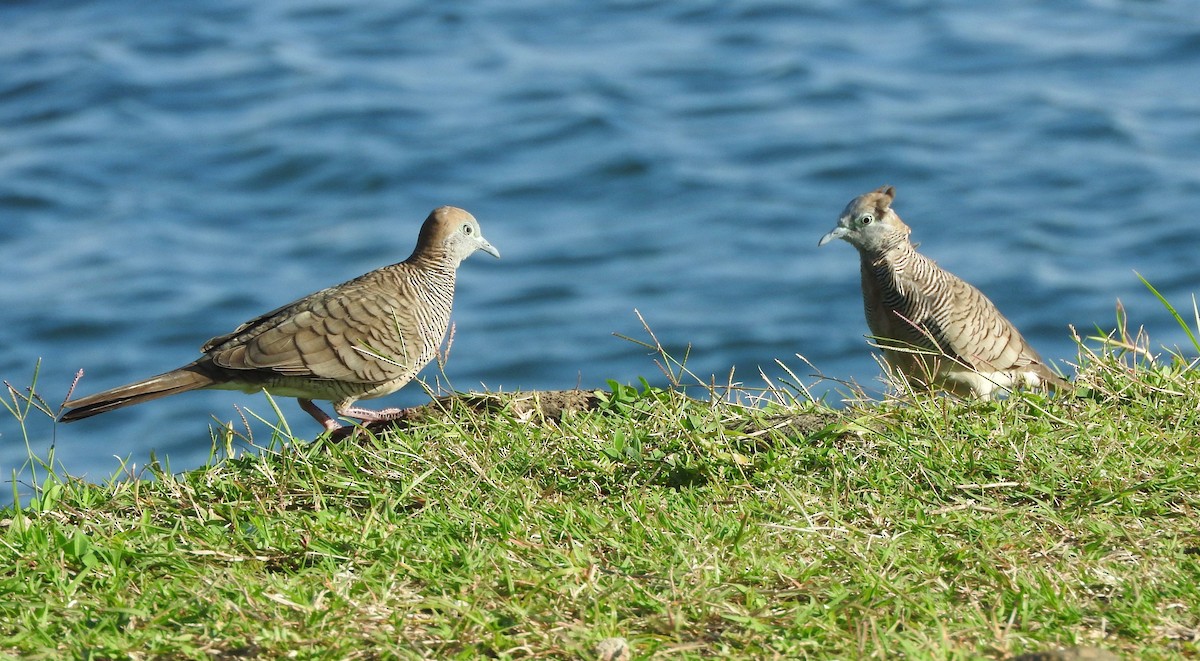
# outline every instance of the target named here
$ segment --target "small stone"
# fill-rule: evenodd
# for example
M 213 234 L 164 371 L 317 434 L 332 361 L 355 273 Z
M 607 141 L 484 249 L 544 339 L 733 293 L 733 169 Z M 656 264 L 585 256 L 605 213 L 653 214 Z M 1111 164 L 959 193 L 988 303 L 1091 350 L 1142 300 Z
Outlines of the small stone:
M 1122 661 L 1119 656 L 1104 649 L 1088 646 L 1078 646 L 1065 648 L 1057 650 L 1028 653 L 1015 657 L 1012 661 Z
M 598 661 L 629 661 L 631 657 L 631 649 L 627 640 L 622 637 L 611 637 L 602 641 L 597 645 L 596 650 Z

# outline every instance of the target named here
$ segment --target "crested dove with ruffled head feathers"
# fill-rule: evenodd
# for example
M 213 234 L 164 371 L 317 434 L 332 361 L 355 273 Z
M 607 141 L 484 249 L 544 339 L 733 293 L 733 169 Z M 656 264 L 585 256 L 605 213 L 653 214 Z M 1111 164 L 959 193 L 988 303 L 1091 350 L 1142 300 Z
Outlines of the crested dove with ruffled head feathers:
M 995 392 L 1021 387 L 1069 388 L 1069 384 L 1051 371 L 1015 327 L 982 292 L 917 252 L 909 237 L 911 231 L 891 207 L 896 192 L 890 185 L 857 197 L 848 204 L 840 216 L 837 227 L 822 237 L 818 246 L 840 238 L 854 246 L 859 252 L 865 313 L 868 325 L 888 364 L 911 382 L 947 390 L 961 396 L 976 396 L 986 400 Z

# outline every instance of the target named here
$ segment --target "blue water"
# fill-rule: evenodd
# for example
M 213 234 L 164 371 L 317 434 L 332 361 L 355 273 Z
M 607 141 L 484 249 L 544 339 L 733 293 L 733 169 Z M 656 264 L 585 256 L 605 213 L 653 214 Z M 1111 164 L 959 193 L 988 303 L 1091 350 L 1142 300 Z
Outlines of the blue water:
M 454 204 L 473 211 L 504 259 L 478 255 L 462 265 L 455 315 L 457 332 L 446 375 L 457 390 L 598 387 L 607 380 L 664 382 L 647 351 L 611 333 L 643 337 L 635 308 L 673 351 L 690 344 L 692 371 L 761 386 L 758 369 L 782 360 L 803 376 L 813 373 L 799 353 L 826 375 L 878 389 L 878 370 L 865 343 L 855 253 L 844 243 L 815 248 L 850 197 L 888 183 L 922 250 L 990 295 L 1046 357 L 1057 362 L 1077 356 L 1067 328 L 1111 327 L 1118 298 L 1159 344 L 1183 344 L 1183 335 L 1134 275 L 1136 269 L 1181 307 L 1200 286 L 1196 209 L 1200 208 L 1200 24 L 1191 3 L 1142 1 L 1042 2 L 827 1 L 383 2 L 197 0 L 185 3 L 47 2 L 0 4 L 0 376 L 23 389 L 41 359 L 38 391 L 57 406 L 77 369 L 87 370 L 79 392 L 91 393 L 187 363 L 205 340 L 282 303 L 409 255 L 420 222 L 435 205 Z M 236 420 L 235 404 L 272 418 L 264 396 L 202 391 L 174 397 L 64 426 L 36 416 L 27 426 L 32 451 L 97 482 L 156 453 L 178 471 L 204 463 L 212 420 Z M 19 424 L 0 411 L 0 477 L 22 469 L 29 455 Z M 318 429 L 289 400 L 280 400 L 295 430 L 311 437 Z M 427 395 L 412 387 L 377 404 L 418 405 Z M 837 383 L 810 381 L 835 402 Z

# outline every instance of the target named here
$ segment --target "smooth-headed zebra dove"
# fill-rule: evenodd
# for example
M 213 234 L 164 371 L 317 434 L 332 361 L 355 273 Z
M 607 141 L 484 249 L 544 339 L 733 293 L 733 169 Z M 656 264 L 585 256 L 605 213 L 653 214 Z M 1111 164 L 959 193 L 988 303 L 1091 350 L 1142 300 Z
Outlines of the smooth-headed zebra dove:
M 1039 355 L 984 294 L 916 251 L 909 238 L 910 229 L 891 208 L 895 192 L 889 185 L 852 199 L 841 214 L 836 228 L 820 239 L 819 246 L 839 238 L 847 241 L 859 251 L 865 312 L 868 325 L 888 364 L 912 382 L 948 390 L 960 396 L 977 396 L 986 400 L 997 390 L 1008 391 L 1016 387 L 1068 388 L 1069 384 L 1049 370 Z
M 266 392 L 298 398 L 302 408 L 331 432 L 341 426 L 311 401 L 315 399 L 332 401 L 338 415 L 370 422 L 389 420 L 402 415 L 403 409 L 374 410 L 355 407 L 355 401 L 392 394 L 410 381 L 435 355 L 448 330 L 458 265 L 479 249 L 499 258 L 499 253 L 482 235 L 477 220 L 465 210 L 446 206 L 434 210 L 422 224 L 414 253 L 405 261 L 378 269 L 334 287 L 324 289 L 244 323 L 231 333 L 210 339 L 201 349 L 203 355 L 194 362 L 158 376 L 65 403 L 64 421 L 71 421 L 169 395 L 202 388 Z

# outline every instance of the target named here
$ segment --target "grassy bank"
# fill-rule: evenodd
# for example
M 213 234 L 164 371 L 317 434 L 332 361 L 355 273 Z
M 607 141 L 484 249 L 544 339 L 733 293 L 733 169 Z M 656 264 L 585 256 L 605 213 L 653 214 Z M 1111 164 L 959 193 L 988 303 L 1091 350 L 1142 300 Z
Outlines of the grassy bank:
M 597 658 L 596 645 L 611 636 L 628 639 L 635 658 L 995 658 L 1074 645 L 1103 647 L 1131 659 L 1200 657 L 1200 439 L 1200 375 L 1169 355 L 1154 362 L 1132 351 L 1083 357 L 1078 397 L 1019 395 L 1002 402 L 963 402 L 920 395 L 835 410 L 786 398 L 768 407 L 698 401 L 680 389 L 617 386 L 601 396 L 599 408 L 549 419 L 502 406 L 484 411 L 462 405 L 405 429 L 341 443 L 293 441 L 284 429 L 255 453 L 176 475 L 150 469 L 154 478 L 97 486 L 52 476 L 27 507 L 0 512 L 0 651 L 37 658 Z

